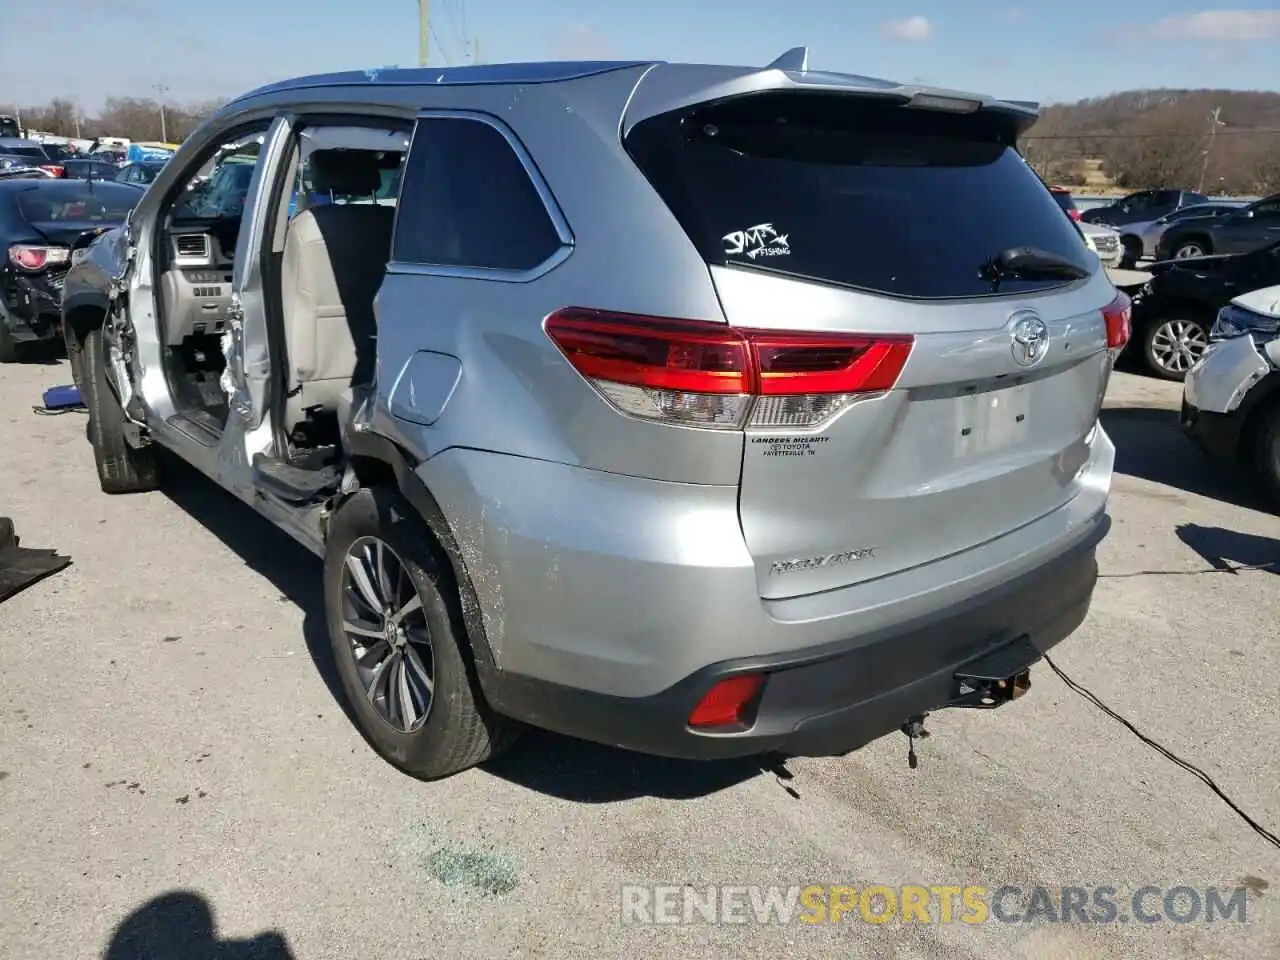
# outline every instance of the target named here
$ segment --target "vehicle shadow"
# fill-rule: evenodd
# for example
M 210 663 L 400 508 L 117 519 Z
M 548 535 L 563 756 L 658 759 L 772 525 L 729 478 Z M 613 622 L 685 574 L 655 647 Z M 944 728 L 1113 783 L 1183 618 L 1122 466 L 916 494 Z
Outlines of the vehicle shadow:
M 763 758 L 735 761 L 693 762 L 653 757 L 530 728 L 510 751 L 483 765 L 488 774 L 537 792 L 578 803 L 611 803 L 648 795 L 670 799 L 688 799 L 708 795 L 767 772 L 786 781 L 791 775 L 776 759 Z M 355 725 L 332 655 L 324 614 L 321 562 L 292 539 L 186 463 L 166 457 L 164 494 L 279 590 L 282 599 L 294 604 L 304 613 L 303 633 L 308 652 L 335 702 Z
M 695 799 L 725 790 L 761 775 L 774 775 L 793 796 L 797 794 L 784 784 L 793 777 L 780 756 L 707 761 L 682 760 L 653 756 L 573 738 L 546 731 L 530 729 L 513 749 L 482 766 L 486 772 L 514 784 L 556 798 L 583 804 L 607 804 L 648 796 L 674 800 Z
M 281 602 L 291 602 L 303 612 L 303 638 L 309 654 L 329 692 L 348 719 L 352 717 L 331 652 L 324 616 L 321 561 L 279 529 L 187 464 L 170 455 L 164 461 L 164 494 L 242 559 L 247 566 L 268 580 L 280 593 Z
M 68 357 L 61 341 L 52 341 L 44 340 L 20 344 L 19 361 L 25 365 L 57 366 Z
M 1105 408 L 1099 418 L 1116 447 L 1115 472 L 1144 479 L 1237 506 L 1268 512 L 1269 507 L 1244 470 L 1230 462 L 1213 459 L 1202 452 L 1182 434 L 1178 412 L 1160 408 L 1135 406 Z
M 1280 540 L 1270 537 L 1243 533 L 1219 527 L 1206 527 L 1196 524 L 1182 524 L 1177 527 L 1175 532 L 1178 538 L 1216 570 L 1237 571 L 1241 568 L 1265 569 L 1280 576 Z
M 103 955 L 103 960 L 293 960 L 294 956 L 284 936 L 277 931 L 268 931 L 247 940 L 225 940 L 217 938 L 212 909 L 202 896 L 192 891 L 176 890 L 157 896 L 132 912 L 117 926 Z

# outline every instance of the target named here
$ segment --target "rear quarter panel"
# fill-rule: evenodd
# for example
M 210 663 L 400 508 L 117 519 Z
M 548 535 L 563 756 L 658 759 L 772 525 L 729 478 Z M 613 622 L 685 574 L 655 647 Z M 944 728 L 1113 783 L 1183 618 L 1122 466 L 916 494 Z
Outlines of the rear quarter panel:
M 425 92 L 447 110 L 478 110 L 502 119 L 530 152 L 575 237 L 572 254 L 553 270 L 530 282 L 499 282 L 415 273 L 393 262 L 379 296 L 379 382 L 387 397 L 415 351 L 429 350 L 459 358 L 463 373 L 441 418 L 429 426 L 396 421 L 397 439 L 422 459 L 459 446 L 563 463 L 632 476 L 702 484 L 737 484 L 743 445 L 741 432 L 692 430 L 630 418 L 616 411 L 570 366 L 544 332 L 543 319 L 560 307 L 583 306 L 640 314 L 725 322 L 705 263 L 623 149 L 617 129 L 622 108 L 643 67 L 567 83 L 516 88 L 480 87 Z

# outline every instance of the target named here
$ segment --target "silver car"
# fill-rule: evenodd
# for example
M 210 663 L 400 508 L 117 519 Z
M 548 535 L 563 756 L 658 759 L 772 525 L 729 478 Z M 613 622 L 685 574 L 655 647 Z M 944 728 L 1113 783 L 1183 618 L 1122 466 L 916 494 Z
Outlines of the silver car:
M 1212 329 L 1210 346 L 1185 377 L 1182 423 L 1189 436 L 1209 454 L 1250 468 L 1272 501 L 1280 510 L 1280 286 L 1272 286 L 1241 295 L 1220 311 Z
M 1244 204 L 1237 202 L 1208 202 L 1181 208 L 1151 221 L 1126 224 L 1123 228 L 1122 241 L 1134 264 L 1138 259 L 1155 257 L 1162 237 L 1172 227 L 1182 225 L 1185 221 L 1205 217 L 1215 217 L 1240 209 Z
M 525 723 L 659 755 L 704 758 L 772 752 L 837 756 L 897 729 L 918 736 L 925 713 L 947 706 L 997 707 L 1026 691 L 1029 667 L 1084 620 L 1096 580 L 1095 548 L 1105 534 L 1114 447 L 1096 420 L 1115 356 L 1129 337 L 1129 308 L 1013 145 L 1037 115 L 1033 105 L 809 69 L 802 49 L 762 68 L 641 62 L 503 65 L 342 73 L 274 83 L 231 102 L 192 135 L 149 188 L 127 227 L 100 238 L 66 279 L 65 323 L 103 490 L 119 494 L 158 486 L 161 447 L 186 460 L 324 559 L 325 614 L 337 666 L 357 724 L 381 756 L 418 778 L 443 777 L 489 757 Z M 189 181 L 230 141 L 219 163 L 252 164 L 247 195 L 224 206 L 183 207 Z
M 1124 257 L 1125 251 L 1119 232 L 1107 226 L 1079 221 L 1078 226 L 1085 239 L 1086 244 L 1099 258 L 1105 267 L 1116 268 L 1120 266 Z

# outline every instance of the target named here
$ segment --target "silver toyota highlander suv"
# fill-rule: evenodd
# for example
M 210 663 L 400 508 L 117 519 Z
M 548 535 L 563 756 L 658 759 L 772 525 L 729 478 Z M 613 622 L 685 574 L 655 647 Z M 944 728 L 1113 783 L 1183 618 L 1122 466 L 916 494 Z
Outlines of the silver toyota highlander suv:
M 1034 105 L 810 69 L 800 49 L 763 68 L 638 62 L 552 63 L 343 73 L 274 83 L 231 102 L 196 131 L 150 187 L 127 225 L 72 253 L 63 317 L 103 490 L 114 493 L 155 488 L 166 451 L 191 463 L 323 558 L 326 615 L 339 671 L 361 732 L 384 758 L 419 778 L 443 777 L 489 757 L 522 722 L 641 751 L 697 759 L 768 752 L 837 756 L 896 729 L 918 734 L 924 714 L 945 706 L 996 707 L 1026 690 L 1030 665 L 1082 623 L 1093 593 L 1115 449 L 1096 421 L 1115 355 L 1128 339 L 1128 306 L 1014 145 L 1036 116 Z M 246 192 L 223 204 L 190 191 L 226 163 L 252 164 Z

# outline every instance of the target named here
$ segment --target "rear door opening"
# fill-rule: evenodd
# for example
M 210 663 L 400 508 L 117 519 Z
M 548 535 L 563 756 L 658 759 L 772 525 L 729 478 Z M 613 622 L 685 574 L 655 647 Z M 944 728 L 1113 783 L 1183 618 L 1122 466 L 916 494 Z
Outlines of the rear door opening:
M 764 598 L 792 597 L 877 578 L 964 551 L 1051 513 L 1077 495 L 1109 369 L 1107 308 L 1115 295 L 1069 219 L 1015 149 L 1020 119 L 997 110 L 941 111 L 845 94 L 788 91 L 756 94 L 642 120 L 627 136 L 627 149 L 705 258 L 730 325 L 734 328 L 911 338 L 910 355 L 891 389 L 839 393 L 841 379 L 799 395 L 759 398 L 747 425 L 739 517 Z

